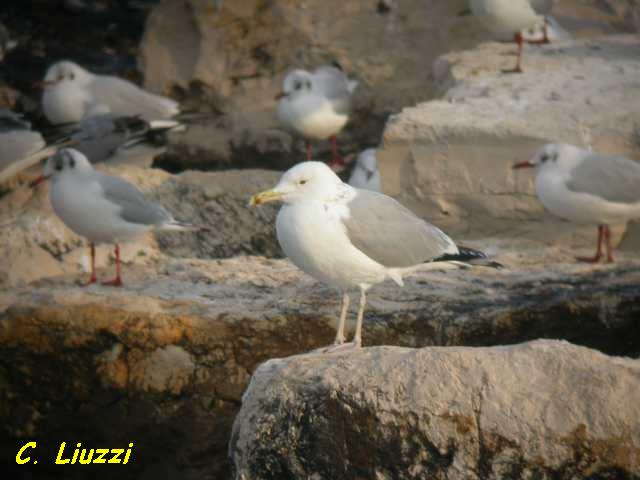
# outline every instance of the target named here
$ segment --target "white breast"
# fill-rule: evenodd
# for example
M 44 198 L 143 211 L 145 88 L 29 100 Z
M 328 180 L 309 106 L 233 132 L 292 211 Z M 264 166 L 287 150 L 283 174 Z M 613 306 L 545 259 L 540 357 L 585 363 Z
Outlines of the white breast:
M 127 241 L 149 230 L 152 227 L 125 222 L 118 215 L 120 208 L 103 197 L 101 188 L 97 182 L 75 181 L 72 176 L 66 175 L 51 184 L 50 198 L 54 211 L 69 229 L 95 243 L 117 243 Z
M 83 119 L 88 102 L 87 94 L 84 91 L 73 86 L 67 82 L 63 82 L 57 85 L 45 88 L 42 99 L 42 105 L 44 113 L 49 122 L 55 125 L 65 123 L 78 122 Z
M 346 207 L 339 205 L 328 205 L 314 202 L 292 205 L 284 205 L 278 215 L 276 225 L 278 240 L 287 257 L 302 270 L 321 281 L 338 288 L 347 288 L 378 283 L 388 276 L 385 268 L 362 253 L 351 244 L 340 221 L 341 210 Z
M 325 98 L 319 95 L 311 93 L 307 94 L 299 94 L 291 98 L 283 98 L 278 105 L 278 117 L 287 127 L 308 138 L 323 140 L 328 138 L 338 133 L 344 126 L 348 119 L 348 115 L 336 112 L 331 103 Z
M 610 202 L 596 196 L 586 193 L 570 191 L 566 186 L 566 178 L 552 171 L 542 171 L 537 175 L 535 184 L 538 197 L 545 207 L 555 215 L 573 222 L 583 224 L 606 225 L 620 223 L 636 218 L 640 218 L 640 202 L 633 204 L 626 204 Z
M 528 0 L 470 0 L 470 6 L 473 13 L 499 40 L 512 40 L 515 34 L 520 32 L 533 26 L 542 19 L 533 9 Z

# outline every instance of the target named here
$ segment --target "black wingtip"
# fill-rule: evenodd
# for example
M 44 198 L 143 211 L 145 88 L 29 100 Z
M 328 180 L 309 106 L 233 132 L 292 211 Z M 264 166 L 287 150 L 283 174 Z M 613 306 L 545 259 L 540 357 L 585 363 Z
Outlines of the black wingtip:
M 502 264 L 494 261 L 490 261 L 486 253 L 468 247 L 458 246 L 458 254 L 445 254 L 431 261 L 436 262 L 449 262 L 454 261 L 466 263 L 473 265 L 499 269 L 505 268 Z

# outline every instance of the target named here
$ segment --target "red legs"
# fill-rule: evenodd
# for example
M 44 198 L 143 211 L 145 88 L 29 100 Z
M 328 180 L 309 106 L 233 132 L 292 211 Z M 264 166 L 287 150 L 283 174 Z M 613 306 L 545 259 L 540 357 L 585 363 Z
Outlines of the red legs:
M 307 161 L 310 161 L 312 158 L 312 146 L 310 141 L 308 140 L 306 140 L 306 155 Z
M 575 257 L 579 261 L 590 263 L 595 263 L 599 261 L 602 257 L 602 248 L 603 240 L 607 239 L 606 240 L 607 244 L 607 261 L 612 263 L 613 259 L 611 254 L 610 235 L 610 231 L 608 226 L 604 225 L 600 225 L 598 228 L 598 235 L 597 250 L 595 256 L 591 257 Z
M 503 73 L 522 73 L 521 61 L 522 57 L 523 47 L 525 40 L 520 31 L 514 35 L 514 42 L 518 45 L 517 62 L 515 68 L 507 70 L 503 70 Z M 532 44 L 537 44 L 537 45 L 550 43 L 548 22 L 548 18 L 544 17 L 543 38 L 538 40 L 526 40 L 527 43 Z
M 116 276 L 112 281 L 103 282 L 103 285 L 108 286 L 113 286 L 115 287 L 122 286 L 121 272 L 120 253 L 119 246 L 116 242 L 114 251 L 116 259 Z
M 91 275 L 89 280 L 88 281 L 85 285 L 90 285 L 94 283 L 96 283 L 97 280 L 95 268 L 95 245 L 92 241 L 90 244 L 91 267 Z
M 337 145 L 337 139 L 335 135 L 333 135 L 330 137 L 332 152 L 332 159 L 329 166 L 336 167 L 341 167 L 345 166 L 344 159 L 338 154 Z
M 613 248 L 611 242 L 611 234 L 610 229 L 606 224 L 604 227 L 604 235 L 605 243 L 607 254 L 606 259 L 606 263 L 612 263 L 614 262 L 613 253 Z
M 514 40 L 518 47 L 517 62 L 516 66 L 512 69 L 502 70 L 502 72 L 507 74 L 514 73 L 522 73 L 521 62 L 522 53 L 524 40 L 521 33 L 516 33 L 514 36 Z

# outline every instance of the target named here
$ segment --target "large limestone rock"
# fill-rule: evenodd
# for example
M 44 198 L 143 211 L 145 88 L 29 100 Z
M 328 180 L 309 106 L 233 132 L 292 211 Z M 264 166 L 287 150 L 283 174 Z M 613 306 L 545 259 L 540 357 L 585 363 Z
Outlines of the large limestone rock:
M 250 377 L 257 366 L 268 359 L 302 353 L 332 343 L 339 306 L 337 293 L 300 272 L 287 260 L 268 260 L 261 257 L 241 257 L 219 260 L 181 259 L 160 255 L 153 262 L 131 263 L 124 266 L 125 288 L 77 286 L 86 276 L 77 271 L 0 291 L 0 423 L 4 426 L 0 436 L 2 451 L 14 452 L 29 439 L 38 438 L 42 458 L 54 458 L 61 438 L 81 439 L 84 445 L 125 445 L 135 440 L 137 460 L 120 473 L 122 479 L 181 478 L 228 478 L 227 451 L 231 427 Z M 389 281 L 370 290 L 364 328 L 364 345 L 396 345 L 416 348 L 433 345 L 491 345 L 515 343 L 541 337 L 562 338 L 616 355 L 640 356 L 640 263 L 627 256 L 619 266 L 582 266 L 560 260 L 547 266 L 536 262 L 554 252 L 533 249 L 523 256 L 523 245 L 518 253 L 498 255 L 499 260 L 512 266 L 509 270 L 425 271 L 407 279 L 404 289 Z M 58 478 L 56 471 L 40 461 L 38 478 Z M 22 465 L 9 464 L 9 474 L 20 479 Z M 100 278 L 110 278 L 112 266 L 98 270 Z M 348 331 L 352 336 L 355 311 L 351 311 Z
M 637 127 L 640 123 L 640 58 L 636 54 L 640 45 L 640 38 L 631 35 L 602 37 L 595 40 L 572 40 L 539 48 L 525 48 L 523 75 L 503 75 L 500 70 L 513 64 L 513 45 L 484 44 L 472 50 L 445 55 L 434 63 L 435 79 L 444 93 L 442 99 L 419 104 L 391 117 L 385 128 L 382 149 L 379 154 L 383 190 L 394 196 L 420 214 L 437 222 L 454 232 L 463 232 L 467 235 L 494 235 L 498 232 L 509 232 L 509 236 L 523 236 L 550 244 L 567 244 L 582 245 L 594 243 L 593 227 L 578 228 L 547 214 L 535 196 L 532 171 L 513 171 L 510 167 L 514 162 L 529 158 L 543 143 L 564 142 L 591 147 L 596 151 L 607 154 L 620 154 L 638 158 Z
M 477 480 L 523 478 L 638 478 L 640 471 L 640 360 L 608 357 L 593 350 L 557 341 L 538 341 L 519 345 L 488 348 L 466 348 L 462 347 L 411 349 L 392 347 L 369 348 L 354 353 L 326 355 L 316 353 L 268 361 L 255 371 L 234 425 L 230 451 L 237 480 L 330 478 L 334 479 L 373 478 Z

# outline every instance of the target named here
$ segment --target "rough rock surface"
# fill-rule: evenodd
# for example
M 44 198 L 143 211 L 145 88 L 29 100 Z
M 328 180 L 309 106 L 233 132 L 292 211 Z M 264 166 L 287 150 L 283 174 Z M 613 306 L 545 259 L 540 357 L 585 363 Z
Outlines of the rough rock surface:
M 165 255 L 176 257 L 221 258 L 242 254 L 260 254 L 271 257 L 282 255 L 273 228 L 276 209 L 272 206 L 262 209 L 247 209 L 248 198 L 254 193 L 272 186 L 278 179 L 280 173 L 254 170 L 217 172 L 185 172 L 181 175 L 173 176 L 161 170 L 144 169 L 133 166 L 99 166 L 133 183 L 168 210 L 179 220 L 208 228 L 195 232 L 161 232 L 145 236 L 123 245 L 122 256 L 126 263 L 155 264 Z M 49 188 L 47 184 L 34 190 L 26 185 L 27 174 L 13 183 L 9 191 L 0 196 L 0 251 L 9 253 L 0 256 L 0 288 L 29 282 L 38 279 L 89 269 L 89 256 L 85 241 L 66 228 L 53 212 L 49 199 Z M 96 264 L 101 267 L 111 262 L 109 246 L 99 246 Z
M 368 348 L 351 354 L 324 355 L 315 353 L 268 361 L 255 371 L 235 423 L 230 448 L 236 479 L 309 478 L 349 479 L 354 478 L 448 479 L 453 480 L 519 478 L 638 478 L 640 469 L 640 360 L 608 357 L 593 350 L 557 341 L 538 341 L 519 345 L 484 348 L 469 347 L 410 349 L 391 347 Z
M 565 243 L 568 236 L 574 244 L 594 243 L 592 227 L 577 228 L 546 213 L 535 196 L 532 171 L 514 171 L 509 168 L 516 161 L 530 158 L 535 150 L 545 143 L 561 141 L 581 145 L 590 144 L 595 151 L 607 154 L 620 154 L 638 158 L 638 127 L 640 119 L 640 58 L 637 54 L 640 38 L 630 35 L 601 37 L 593 40 L 574 40 L 538 48 L 527 47 L 524 56 L 524 75 L 504 75 L 499 71 L 513 63 L 513 46 L 490 43 L 469 51 L 453 53 L 440 58 L 434 64 L 435 77 L 445 93 L 442 99 L 419 104 L 391 117 L 384 132 L 382 149 L 378 151 L 383 190 L 395 196 L 420 214 L 458 232 L 474 235 L 500 235 L 508 231 L 510 236 L 522 236 L 550 243 Z M 573 236 L 587 233 L 582 241 Z
M 129 465 L 120 478 L 166 478 L 207 479 L 228 478 L 227 448 L 232 424 L 251 374 L 259 363 L 329 345 L 334 336 L 339 295 L 297 270 L 288 260 L 269 260 L 259 257 L 243 257 L 221 260 L 187 260 L 161 256 L 153 263 L 125 265 L 123 289 L 99 286 L 79 287 L 77 273 L 37 281 L 23 287 L 0 291 L 0 415 L 2 451 L 13 452 L 29 437 L 42 441 L 40 456 L 54 458 L 60 440 L 80 438 L 84 444 L 124 445 L 135 440 L 138 461 Z M 562 338 L 616 355 L 640 356 L 640 262 L 626 258 L 617 266 L 594 267 L 561 262 L 548 266 L 534 264 L 537 251 L 497 256 L 500 261 L 512 264 L 511 270 L 423 272 L 407 279 L 402 289 L 389 282 L 371 289 L 364 327 L 364 345 L 395 345 L 415 347 L 434 345 L 491 345 L 515 343 L 541 337 Z M 86 478 L 86 469 L 59 470 L 40 461 L 37 472 L 48 478 Z M 17 475 L 21 473 L 12 456 L 2 468 Z M 98 277 L 109 277 L 113 272 L 99 269 Z M 353 310 L 349 322 L 349 335 L 353 335 Z

